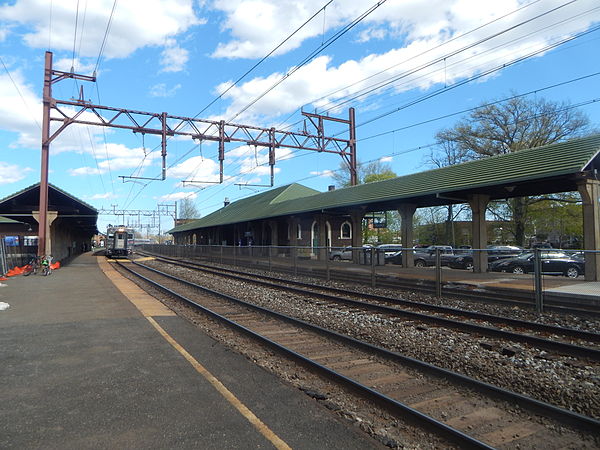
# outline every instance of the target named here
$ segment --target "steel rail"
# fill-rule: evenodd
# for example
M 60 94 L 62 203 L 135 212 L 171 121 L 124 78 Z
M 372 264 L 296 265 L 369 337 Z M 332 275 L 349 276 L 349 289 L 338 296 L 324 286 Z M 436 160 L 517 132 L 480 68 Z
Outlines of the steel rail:
M 219 297 L 224 298 L 247 307 L 281 319 L 305 328 L 313 330 L 341 341 L 372 352 L 387 359 L 398 362 L 429 373 L 447 380 L 458 382 L 483 393 L 511 402 L 516 403 L 525 408 L 572 425 L 587 432 L 594 430 L 595 434 L 600 434 L 600 420 L 523 395 L 437 366 L 417 359 L 406 356 L 322 327 L 277 312 L 210 289 L 134 262 L 145 269 L 188 286 Z M 159 285 L 120 263 L 116 262 L 122 267 L 139 277 L 149 281 L 153 285 Z M 167 288 L 160 287 L 166 291 L 173 292 Z M 395 403 L 400 403 L 392 399 L 388 399 Z M 179 294 L 173 294 L 179 298 Z M 196 304 L 192 300 L 190 304 Z M 366 390 L 372 390 L 366 386 Z
M 432 432 L 431 427 L 447 438 L 461 446 L 461 448 L 494 450 L 492 447 L 450 426 L 403 403 L 393 399 L 381 393 L 335 371 L 313 360 L 247 328 L 242 325 L 215 312 L 172 290 L 136 272 L 130 268 L 117 261 L 119 266 L 145 281 L 154 287 L 180 300 L 237 330 L 242 332 L 280 352 L 314 369 L 338 383 L 349 387 L 382 406 L 393 413 L 399 413 L 408 414 L 410 419 L 428 427 L 427 431 Z M 322 334 L 340 337 L 344 336 L 276 312 L 243 301 L 222 293 L 208 289 L 198 285 L 181 280 L 147 267 L 147 269 L 184 283 L 189 286 L 267 314 L 277 317 L 293 324 L 307 328 Z
M 171 264 L 228 277 L 232 277 L 274 288 L 290 290 L 302 294 L 317 295 L 332 301 L 341 302 L 391 314 L 401 315 L 419 320 L 471 331 L 494 337 L 501 337 L 534 345 L 554 351 L 565 352 L 569 354 L 588 358 L 600 361 L 600 350 L 521 334 L 508 331 L 415 312 L 373 304 L 341 297 L 340 294 L 362 297 L 377 301 L 392 303 L 451 315 L 503 324 L 572 337 L 600 343 L 600 334 L 579 330 L 531 322 L 500 316 L 417 302 L 335 288 L 321 286 L 317 287 L 307 283 L 261 275 L 256 275 L 225 269 L 217 269 L 190 263 L 184 263 L 177 261 L 166 261 Z M 311 288 L 307 290 L 281 285 L 282 283 Z M 325 294 L 312 289 L 322 290 L 332 292 L 337 295 Z M 263 278 L 269 281 L 250 278 L 254 276 Z

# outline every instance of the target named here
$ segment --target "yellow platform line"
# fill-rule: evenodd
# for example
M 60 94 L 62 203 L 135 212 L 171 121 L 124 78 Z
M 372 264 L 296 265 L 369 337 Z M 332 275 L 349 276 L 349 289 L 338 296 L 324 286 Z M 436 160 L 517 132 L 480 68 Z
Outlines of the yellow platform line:
M 103 271 L 113 283 L 140 311 L 168 343 L 172 346 L 236 409 L 254 426 L 257 431 L 273 444 L 279 450 L 291 450 L 290 446 L 280 438 L 230 391 L 162 328 L 151 316 L 171 316 L 176 314 L 167 308 L 136 285 L 116 271 L 106 259 L 98 257 L 98 263 Z
M 128 299 L 129 299 L 144 316 L 174 316 L 176 314 L 159 301 L 147 293 L 130 280 L 124 277 L 112 267 L 112 265 L 104 258 L 98 256 L 97 260 L 101 269 L 109 279 L 123 294 Z
M 292 449 L 266 425 L 229 390 L 176 341 L 151 317 L 146 317 L 156 329 L 189 363 L 235 408 L 267 439 L 278 449 L 283 450 Z

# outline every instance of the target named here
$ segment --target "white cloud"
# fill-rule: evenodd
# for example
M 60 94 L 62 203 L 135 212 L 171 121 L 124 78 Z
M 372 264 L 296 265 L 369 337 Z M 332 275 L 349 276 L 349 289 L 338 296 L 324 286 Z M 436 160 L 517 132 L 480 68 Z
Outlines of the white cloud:
M 201 156 L 194 156 L 167 170 L 167 176 L 170 178 L 177 178 L 183 180 L 189 181 L 193 180 L 211 182 L 219 181 L 219 164 L 211 159 L 205 159 Z
M 379 159 L 380 162 L 386 163 L 394 161 L 392 156 L 384 156 Z
M 389 95 L 416 89 L 427 89 L 434 85 L 451 84 L 487 70 L 507 64 L 523 55 L 542 49 L 550 43 L 588 28 L 595 21 L 600 20 L 600 11 L 580 14 L 593 6 L 592 0 L 575 3 L 546 17 L 500 35 L 445 59 L 448 54 L 463 49 L 559 4 L 553 1 L 550 5 L 534 4 L 513 15 L 454 40 L 449 40 L 518 8 L 517 0 L 502 2 L 474 2 L 470 0 L 456 0 L 448 2 L 437 1 L 425 8 L 416 1 L 389 1 L 367 20 L 367 26 L 382 24 L 392 25 L 390 29 L 393 33 L 403 32 L 403 40 L 398 39 L 395 47 L 383 53 L 374 53 L 335 65 L 333 57 L 325 55 L 316 58 L 269 92 L 241 116 L 235 116 L 261 94 L 272 88 L 289 70 L 251 79 L 231 89 L 223 96 L 232 102 L 222 116 L 228 118 L 235 117 L 239 121 L 275 118 L 292 112 L 300 106 L 309 104 L 322 111 L 339 99 L 359 93 L 378 83 L 391 83 L 375 93 Z M 300 3 L 289 0 L 276 3 L 293 10 Z M 215 92 L 221 92 L 232 82 L 228 81 L 216 87 Z M 247 2 L 241 1 L 226 3 L 234 9 Z M 224 2 L 217 2 L 218 6 L 228 11 Z M 257 38 L 254 46 L 259 46 L 263 43 Z M 370 93 L 360 99 L 365 99 L 376 94 Z M 244 30 L 251 25 L 247 23 L 239 30 Z
M 330 170 L 325 170 L 323 171 L 313 171 L 309 172 L 310 174 L 311 175 L 325 178 L 326 177 L 330 177 L 333 175 L 334 171 Z
M 0 185 L 14 183 L 19 181 L 25 178 L 29 172 L 33 171 L 33 169 L 28 167 L 21 167 L 17 165 L 4 162 L 0 161 Z
M 189 59 L 189 52 L 186 50 L 178 46 L 170 46 L 161 51 L 161 56 L 160 63 L 163 67 L 160 72 L 179 72 L 185 69 L 185 66 Z
M 8 27 L 4 28 L 0 28 L 0 42 L 2 42 L 5 40 L 9 33 L 9 31 Z
M 181 84 L 177 84 L 169 88 L 167 86 L 165 83 L 158 83 L 160 84 L 153 85 L 150 89 L 149 95 L 152 97 L 160 97 L 164 98 L 169 97 L 173 97 L 176 93 L 181 87 Z
M 98 162 L 97 167 L 81 167 L 67 170 L 71 176 L 82 176 L 103 174 L 117 170 L 130 169 L 143 169 L 152 166 L 156 160 L 160 159 L 160 154 L 157 152 L 146 154 L 143 148 L 129 148 L 122 144 L 108 143 L 96 155 Z
M 178 193 L 173 193 L 161 196 L 157 198 L 157 200 L 162 201 L 177 201 L 181 200 L 185 198 L 192 200 L 196 199 L 199 195 L 195 192 L 176 192 Z
M 90 197 L 87 197 L 91 200 L 106 199 L 116 198 L 116 196 L 111 192 L 106 192 L 108 193 L 99 194 L 95 194 Z
M 129 56 L 138 49 L 148 46 L 163 46 L 166 40 L 183 32 L 206 21 L 196 17 L 193 6 L 193 0 L 128 0 L 117 3 L 105 48 L 104 56 L 108 58 L 123 58 Z M 76 0 L 64 0 L 57 2 L 49 2 L 45 0 L 17 0 L 14 4 L 0 6 L 0 20 L 9 24 L 29 24 L 33 26 L 33 31 L 25 34 L 23 38 L 26 44 L 34 48 L 47 48 L 50 40 L 52 49 L 72 51 L 73 35 L 73 26 L 76 16 Z M 80 48 L 81 56 L 97 58 L 107 25 L 113 4 L 113 0 L 96 0 L 88 3 L 85 12 L 85 28 L 81 34 L 82 38 Z M 83 13 L 80 7 L 80 23 L 83 23 Z M 49 39 L 50 24 L 52 33 Z
M 19 139 L 30 142 L 35 142 L 35 147 L 39 147 L 41 136 L 41 120 L 42 112 L 41 99 L 34 93 L 34 89 L 28 83 L 27 85 L 20 70 L 12 70 L 8 76 L 4 71 L 0 72 L 0 97 L 2 100 L 0 103 L 0 127 L 4 130 L 14 132 L 19 134 Z
M 76 73 L 83 74 L 91 74 L 95 67 L 95 61 L 90 60 L 86 62 L 78 58 L 73 59 L 71 58 L 61 58 L 63 59 L 53 60 L 52 65 L 53 69 L 68 72 L 73 68 Z

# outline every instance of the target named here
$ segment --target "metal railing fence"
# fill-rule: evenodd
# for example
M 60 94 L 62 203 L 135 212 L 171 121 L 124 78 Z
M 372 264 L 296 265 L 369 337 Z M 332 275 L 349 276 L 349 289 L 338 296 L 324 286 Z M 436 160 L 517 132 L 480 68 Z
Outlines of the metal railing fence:
M 359 281 L 374 287 L 424 290 L 439 296 L 455 294 L 459 288 L 475 291 L 479 289 L 493 288 L 500 292 L 510 292 L 530 302 L 538 312 L 543 312 L 545 303 L 555 297 L 572 296 L 574 304 L 583 303 L 595 304 L 600 308 L 600 283 L 584 283 L 585 260 L 593 257 L 597 259 L 600 252 L 551 249 L 537 249 L 527 250 L 515 248 L 453 249 L 443 246 L 424 249 L 406 248 L 397 245 L 332 248 L 324 247 L 191 245 L 173 245 L 145 244 L 140 248 L 151 253 L 193 261 L 213 263 L 318 277 L 331 281 Z M 473 271 L 477 264 L 476 260 L 483 260 L 482 272 L 490 272 L 485 276 L 479 276 Z M 413 261 L 411 267 L 404 267 L 403 262 L 405 255 L 411 256 Z

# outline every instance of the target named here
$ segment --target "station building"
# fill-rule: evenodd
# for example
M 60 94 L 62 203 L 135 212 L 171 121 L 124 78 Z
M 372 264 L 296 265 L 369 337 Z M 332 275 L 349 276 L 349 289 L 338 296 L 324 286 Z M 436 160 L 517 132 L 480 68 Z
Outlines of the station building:
M 90 205 L 53 185 L 48 186 L 48 240 L 46 253 L 51 254 L 55 261 L 63 261 L 77 254 L 90 250 L 92 237 L 97 231 L 96 227 L 98 211 Z M 0 237 L 3 244 L 5 255 L 13 265 L 23 265 L 38 253 L 39 182 L 0 200 Z
M 168 232 L 174 236 L 175 244 L 218 245 L 304 246 L 314 249 L 310 256 L 317 258 L 328 257 L 318 247 L 362 246 L 362 220 L 368 213 L 395 210 L 401 215 L 401 241 L 405 247 L 413 247 L 413 217 L 417 208 L 455 204 L 469 204 L 472 214 L 471 232 L 473 249 L 485 249 L 488 242 L 488 232 L 485 214 L 488 203 L 494 200 L 568 192 L 579 192 L 582 197 L 584 250 L 600 251 L 600 134 L 587 137 L 472 161 L 377 182 L 324 192 L 320 192 L 298 184 L 293 184 L 273 189 L 229 204 L 203 218 L 177 226 Z M 600 280 L 600 252 L 586 254 L 586 280 Z M 487 256 L 484 251 L 474 254 L 475 271 L 483 271 L 487 266 Z M 413 252 L 406 250 L 402 256 L 407 266 L 412 266 Z

